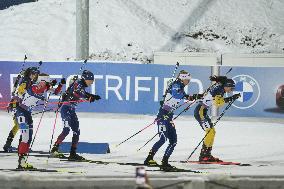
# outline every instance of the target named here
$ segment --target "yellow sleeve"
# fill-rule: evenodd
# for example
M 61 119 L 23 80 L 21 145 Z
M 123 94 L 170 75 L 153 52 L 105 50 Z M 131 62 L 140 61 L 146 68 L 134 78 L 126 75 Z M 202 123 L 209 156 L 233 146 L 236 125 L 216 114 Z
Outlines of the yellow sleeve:
M 220 107 L 224 105 L 225 103 L 225 102 L 224 98 L 220 95 L 216 95 L 214 98 L 214 105 L 217 105 L 215 106 Z
M 19 95 L 23 95 L 24 91 L 25 93 L 26 87 L 26 83 L 23 83 L 19 86 L 17 91 Z

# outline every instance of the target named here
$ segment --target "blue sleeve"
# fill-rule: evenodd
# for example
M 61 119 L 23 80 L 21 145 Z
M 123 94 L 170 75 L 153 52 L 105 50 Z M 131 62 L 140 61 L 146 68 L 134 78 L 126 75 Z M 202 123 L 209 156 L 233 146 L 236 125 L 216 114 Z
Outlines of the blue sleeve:
M 218 85 L 214 87 L 210 90 L 210 95 L 211 93 L 212 97 L 215 97 L 217 95 L 222 95 L 223 97 L 224 93 L 224 90 L 222 86 L 223 85 Z
M 174 83 L 172 86 L 171 91 L 171 95 L 174 96 L 172 97 L 176 99 L 180 99 L 184 98 L 185 94 L 185 93 L 182 87 L 181 88 L 181 84 L 177 83 Z

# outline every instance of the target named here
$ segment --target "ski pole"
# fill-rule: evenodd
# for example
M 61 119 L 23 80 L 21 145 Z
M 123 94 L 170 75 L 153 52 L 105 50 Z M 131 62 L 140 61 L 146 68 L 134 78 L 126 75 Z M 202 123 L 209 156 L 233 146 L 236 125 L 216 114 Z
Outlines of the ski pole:
M 41 61 L 39 61 L 37 69 L 39 69 L 43 62 Z
M 49 92 L 47 99 L 45 102 L 43 110 L 41 112 L 41 116 L 39 122 L 37 126 L 36 131 L 33 138 L 28 152 L 27 155 L 25 162 L 27 162 L 27 161 L 29 157 L 30 151 L 31 151 L 36 137 L 40 126 L 41 124 L 42 119 L 46 109 L 47 105 L 48 102 L 51 95 L 51 92 Z
M 143 131 L 152 125 L 156 123 L 157 119 L 155 119 L 154 122 L 153 122 L 142 129 L 137 132 L 126 139 L 120 143 L 115 146 L 117 147 L 124 143 L 135 136 Z
M 157 133 L 150 139 L 141 147 L 136 151 L 139 151 L 151 141 L 159 134 L 159 132 Z M 186 107 L 189 109 L 191 106 L 191 105 L 195 103 L 195 101 L 191 103 L 190 106 Z M 174 121 L 181 113 L 173 119 Z M 180 105 L 178 108 L 181 107 Z M 185 104 L 185 103 L 184 102 L 184 104 Z M 175 108 L 175 110 L 176 110 L 176 109 Z
M 159 132 L 157 133 L 150 139 L 141 147 L 136 151 L 138 152 L 139 151 L 151 141 L 159 134 Z
M 234 100 L 232 100 L 226 107 L 217 119 L 216 121 L 211 128 L 214 128 L 218 122 L 223 116 L 228 109 L 229 109 L 236 99 Z M 212 130 L 208 130 L 210 131 L 206 133 L 206 134 L 194 149 L 189 156 L 186 161 L 190 161 L 189 160 L 192 156 L 196 150 L 197 150 L 200 145 L 205 139 L 210 132 Z
M 46 104 L 56 104 L 54 105 L 58 104 L 57 105 L 61 104 L 65 104 L 76 103 L 88 102 L 90 101 L 83 99 L 79 99 L 81 100 L 74 100 L 61 102 L 57 101 L 58 102 L 49 102 Z M 38 104 L 35 106 L 41 106 L 45 104 L 43 104 Z
M 54 122 L 52 133 L 52 135 L 50 143 L 49 150 L 48 155 L 49 153 L 48 157 L 47 162 L 48 165 L 48 161 L 50 157 L 51 153 L 51 148 L 53 140 L 55 129 L 57 121 L 59 111 L 56 111 L 56 116 Z
M 46 100 L 42 111 L 41 112 L 41 116 L 38 124 L 37 127 L 36 131 L 30 146 L 30 150 L 31 150 L 37 134 L 38 132 L 39 127 L 41 123 L 43 116 L 46 111 L 47 105 L 51 95 L 51 91 L 48 95 L 47 100 Z
M 51 108 L 46 110 L 44 111 L 47 112 L 55 110 L 55 108 Z M 39 114 L 43 113 L 42 112 L 42 111 L 34 113 L 33 112 L 32 116 Z
M 193 102 L 189 104 L 186 108 L 177 115 L 173 120 L 177 119 L 181 114 L 185 112 L 191 107 L 193 107 L 191 106 L 197 102 L 197 100 L 194 100 Z M 214 83 L 214 84 L 207 88 L 202 94 L 203 97 L 210 89 L 216 85 L 218 84 L 216 83 Z M 183 104 L 177 107 L 179 108 L 185 104 L 186 103 Z
M 120 143 L 115 146 L 117 147 L 124 143 L 135 136 L 143 131 L 154 124 L 161 119 L 159 118 L 158 120 L 157 118 L 153 121 L 155 122 L 153 122 L 140 130 L 126 139 Z M 172 112 L 177 109 L 173 109 L 173 110 L 170 111 Z
M 191 106 L 192 108 L 192 104 L 193 106 L 196 102 L 196 100 L 195 100 L 191 103 L 182 111 L 174 118 L 172 119 L 174 120 L 178 118 L 182 113 L 187 111 Z

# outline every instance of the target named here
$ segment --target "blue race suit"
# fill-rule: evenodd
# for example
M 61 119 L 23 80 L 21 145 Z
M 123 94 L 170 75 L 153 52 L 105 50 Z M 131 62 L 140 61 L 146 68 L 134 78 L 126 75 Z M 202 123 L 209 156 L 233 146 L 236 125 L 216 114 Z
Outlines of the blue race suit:
M 159 111 L 156 121 L 157 119 L 158 130 L 160 139 L 152 146 L 151 152 L 155 154 L 159 149 L 166 141 L 168 138 L 169 140 L 169 144 L 165 152 L 164 157 L 170 157 L 177 143 L 177 136 L 175 126 L 173 122 L 173 112 L 177 107 L 178 104 L 187 96 L 184 90 L 185 85 L 179 79 L 175 81 L 174 81 L 171 86 L 170 86 L 165 98 L 163 106 L 159 109 Z
M 85 89 L 87 86 L 82 78 L 81 80 L 77 80 L 72 83 L 68 90 L 63 96 L 62 102 L 66 102 L 66 104 L 63 104 L 60 111 L 62 120 L 63 122 L 63 130 L 59 136 L 58 137 L 56 142 L 54 143 L 57 145 L 61 144 L 65 138 L 69 133 L 71 128 L 73 132 L 72 143 L 72 147 L 76 149 L 79 139 L 80 133 L 78 117 L 77 116 L 75 110 L 78 102 L 75 101 L 82 99 L 86 99 L 89 97 L 89 93 L 86 92 Z

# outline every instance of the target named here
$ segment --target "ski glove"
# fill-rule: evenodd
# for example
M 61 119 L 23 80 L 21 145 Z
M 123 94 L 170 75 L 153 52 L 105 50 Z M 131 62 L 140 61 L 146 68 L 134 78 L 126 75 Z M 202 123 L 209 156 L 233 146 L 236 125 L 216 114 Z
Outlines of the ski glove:
M 57 81 L 55 79 L 51 81 L 50 84 L 53 88 L 57 83 Z
M 64 78 L 62 78 L 60 82 L 60 83 L 64 85 L 65 83 L 66 85 L 66 79 Z
M 102 98 L 98 95 L 96 95 L 90 94 L 90 96 L 88 100 L 91 102 L 89 103 L 96 101 L 94 100 L 99 100 Z
M 19 102 L 17 100 L 13 99 L 12 98 L 7 108 L 8 112 L 11 111 L 12 111 L 19 106 Z
M 46 82 L 46 89 L 48 90 L 52 87 L 54 87 L 57 83 L 57 81 L 55 79 L 50 82 Z
M 226 103 L 229 102 L 233 101 L 239 98 L 240 96 L 241 98 L 241 94 L 240 93 L 236 94 L 232 95 L 234 96 L 228 97 L 224 99 Z
M 203 94 L 193 94 L 192 96 L 193 100 L 198 100 L 203 98 Z
M 227 77 L 225 76 L 217 76 L 213 75 L 215 76 L 211 76 L 208 78 L 212 81 L 219 82 L 223 84 L 227 81 Z

